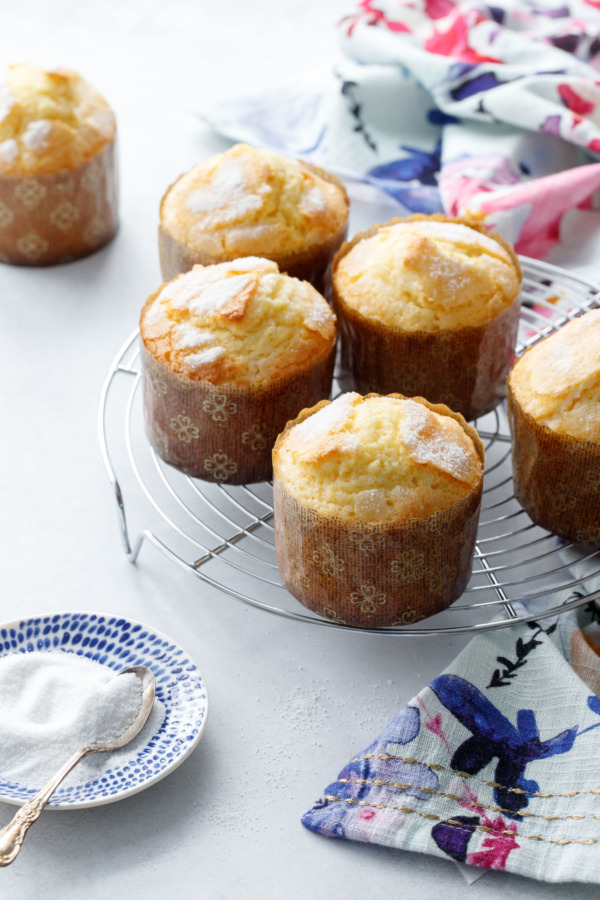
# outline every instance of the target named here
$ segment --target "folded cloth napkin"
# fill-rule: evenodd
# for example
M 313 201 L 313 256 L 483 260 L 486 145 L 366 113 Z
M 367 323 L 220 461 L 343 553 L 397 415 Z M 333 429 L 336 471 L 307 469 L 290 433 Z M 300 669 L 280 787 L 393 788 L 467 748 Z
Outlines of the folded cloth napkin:
M 600 171 L 600 107 L 600 3 L 596 0 L 495 0 L 491 5 L 478 0 L 361 0 L 356 12 L 340 22 L 341 47 L 345 55 L 332 76 L 273 90 L 261 96 L 222 102 L 202 111 L 203 117 L 225 135 L 310 159 L 342 174 L 375 183 L 397 200 L 399 214 L 440 212 L 475 215 L 515 244 L 519 252 L 536 258 L 549 255 L 562 264 L 597 265 L 600 237 L 599 199 Z
M 403 709 L 372 744 L 354 756 L 302 820 L 306 827 L 323 835 L 428 853 L 484 868 L 504 870 L 545 881 L 600 882 L 600 700 L 588 685 L 600 686 L 600 627 L 597 607 L 592 603 L 552 624 L 532 622 L 477 636 L 449 667 Z M 569 665 L 560 649 L 563 644 L 576 659 L 577 672 Z

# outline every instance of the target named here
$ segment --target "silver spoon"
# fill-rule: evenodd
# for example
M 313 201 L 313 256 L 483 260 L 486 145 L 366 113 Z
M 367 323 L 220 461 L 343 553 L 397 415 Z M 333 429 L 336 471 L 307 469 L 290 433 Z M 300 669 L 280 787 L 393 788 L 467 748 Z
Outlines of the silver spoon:
M 136 737 L 146 722 L 153 706 L 155 695 L 155 679 L 151 670 L 145 666 L 139 665 L 122 670 L 118 675 L 133 673 L 141 680 L 142 698 L 139 710 L 133 721 L 121 735 L 109 743 L 91 743 L 76 751 L 47 784 L 33 797 L 20 807 L 10 823 L 0 830 L 0 866 L 7 866 L 14 860 L 18 853 L 29 828 L 38 818 L 55 790 L 76 765 L 86 756 L 92 753 L 111 751 L 120 749 Z

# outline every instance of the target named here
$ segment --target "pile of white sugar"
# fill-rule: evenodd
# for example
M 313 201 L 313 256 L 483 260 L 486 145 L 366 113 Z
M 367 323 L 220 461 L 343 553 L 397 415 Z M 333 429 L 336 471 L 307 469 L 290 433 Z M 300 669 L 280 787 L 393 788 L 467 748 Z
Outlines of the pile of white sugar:
M 71 653 L 58 651 L 16 653 L 0 658 L 0 778 L 31 788 L 40 788 L 76 750 L 94 742 L 107 743 L 122 735 L 138 713 L 142 698 L 141 682 L 134 673 L 117 676 L 115 671 L 87 658 Z M 138 737 L 119 751 L 91 755 L 78 764 L 66 781 L 70 785 L 85 783 L 101 776 L 104 771 L 118 767 L 120 761 L 131 760 L 159 729 L 164 718 L 165 710 L 160 701 L 156 701 L 150 718 Z

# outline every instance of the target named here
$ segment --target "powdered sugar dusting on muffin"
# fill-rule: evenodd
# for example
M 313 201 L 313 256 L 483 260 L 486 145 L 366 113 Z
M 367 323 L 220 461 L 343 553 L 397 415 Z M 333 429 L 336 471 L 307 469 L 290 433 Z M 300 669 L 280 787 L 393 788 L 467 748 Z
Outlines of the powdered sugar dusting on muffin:
M 19 156 L 19 147 L 17 141 L 14 139 L 8 139 L 0 144 L 0 162 L 11 163 Z
M 228 303 L 235 299 L 238 295 L 251 289 L 256 283 L 256 276 L 251 273 L 246 273 L 223 278 L 223 272 L 216 267 L 197 267 L 180 277 L 165 287 L 157 299 L 159 302 L 168 301 L 172 309 L 179 310 L 188 310 L 196 316 L 221 310 Z
M 355 400 L 361 396 L 353 391 L 342 395 L 294 427 L 290 432 L 290 439 L 295 446 L 314 444 L 342 429 L 351 415 Z
M 195 298 L 206 283 L 212 280 L 216 280 L 218 276 L 212 269 L 196 266 L 193 270 L 177 278 L 166 286 L 160 293 L 157 299 L 158 303 L 167 302 L 173 309 L 188 310 L 190 302 Z
M 572 400 L 577 387 L 597 378 L 600 374 L 600 310 L 593 310 L 568 323 L 557 332 L 535 346 L 523 359 L 519 365 L 530 370 L 533 388 L 539 393 L 555 398 L 567 392 Z
M 35 151 L 43 149 L 46 144 L 52 128 L 51 122 L 46 119 L 40 119 L 29 123 L 23 135 L 22 139 L 25 146 L 29 149 Z
M 304 190 L 300 198 L 299 207 L 300 212 L 309 216 L 320 213 L 325 211 L 326 207 L 326 201 L 323 192 L 316 185 L 312 185 Z
M 224 223 L 233 222 L 263 207 L 264 197 L 272 189 L 265 183 L 251 190 L 249 189 L 243 167 L 237 160 L 225 160 L 207 185 L 198 189 L 191 194 L 186 203 L 188 209 L 195 214 L 202 215 L 205 222 Z
M 421 235 L 437 240 L 443 241 L 453 244 L 460 244 L 479 249 L 500 257 L 510 264 L 511 258 L 505 249 L 495 240 L 468 226 L 457 223 L 450 223 L 434 221 L 412 221 L 410 222 L 396 223 L 388 228 L 383 230 L 405 231 L 410 234 Z
M 471 279 L 471 272 L 469 263 L 457 256 L 448 255 L 442 251 L 436 242 L 425 236 L 414 236 L 404 260 L 404 264 L 415 268 L 420 272 L 428 296 L 434 299 L 435 305 L 450 308 L 457 305 L 461 306 L 463 292 L 468 289 Z
M 358 518 L 363 518 L 370 521 L 388 519 L 387 510 L 387 500 L 389 492 L 382 489 L 362 490 L 354 495 L 354 510 Z
M 407 399 L 404 403 L 404 418 L 401 438 L 416 463 L 431 464 L 461 481 L 469 483 L 473 480 L 476 466 L 480 463 L 475 461 L 469 439 L 459 424 L 452 419 L 446 418 L 443 425 L 437 416 L 423 405 Z
M 577 352 L 578 348 L 578 341 L 568 340 L 564 340 L 561 347 L 550 347 L 545 355 L 547 362 L 551 364 L 552 370 L 549 376 L 550 386 L 558 384 L 565 385 L 572 387 L 580 378 L 582 373 L 580 367 L 579 357 Z
M 174 329 L 174 333 L 175 343 L 177 347 L 182 349 L 199 347 L 209 344 L 215 339 L 214 335 L 188 322 L 184 322 L 177 325 Z
M 213 347 L 195 354 L 190 354 L 185 357 L 185 363 L 188 368 L 193 371 L 204 367 L 211 364 L 224 356 L 225 356 L 225 349 L 221 347 Z
M 224 312 L 224 308 L 230 303 L 241 297 L 242 294 L 246 295 L 257 285 L 254 277 L 245 274 L 232 276 L 221 281 L 206 284 L 199 293 L 189 304 L 190 312 L 195 315 L 200 315 L 215 312 Z
M 415 491 L 408 487 L 397 485 L 390 490 L 380 488 L 361 491 L 354 495 L 354 511 L 358 519 L 371 522 L 389 520 L 404 516 L 408 518 L 423 515 L 422 505 Z
M 319 296 L 316 299 L 305 319 L 306 327 L 314 331 L 322 332 L 329 329 L 335 318 L 328 304 Z

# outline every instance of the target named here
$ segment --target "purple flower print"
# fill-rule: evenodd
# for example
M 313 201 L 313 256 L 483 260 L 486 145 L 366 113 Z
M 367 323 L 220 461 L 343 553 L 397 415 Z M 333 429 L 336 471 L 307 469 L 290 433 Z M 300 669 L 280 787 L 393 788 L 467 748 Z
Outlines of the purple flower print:
M 428 803 L 432 795 L 421 790 L 434 791 L 440 786 L 437 774 L 424 765 L 404 762 L 399 757 L 406 753 L 405 747 L 417 737 L 421 727 L 419 710 L 409 705 L 400 712 L 379 737 L 359 756 L 348 764 L 340 773 L 337 780 L 327 787 L 323 796 L 303 817 L 302 822 L 307 828 L 328 836 L 370 841 L 382 815 L 394 817 L 394 827 L 399 830 L 405 827 L 405 815 L 394 813 L 393 807 L 402 805 L 400 797 L 406 794 L 420 803 Z M 385 807 L 377 810 L 377 804 Z
M 528 793 L 539 791 L 538 782 L 525 778 L 525 769 L 530 762 L 568 752 L 572 748 L 578 729 L 576 725 L 545 741 L 541 741 L 533 710 L 522 709 L 517 712 L 517 723 L 516 728 L 480 690 L 469 682 L 455 675 L 443 675 L 434 680 L 431 686 L 441 703 L 473 734 L 457 748 L 452 756 L 451 767 L 458 771 L 476 774 L 496 758 L 495 780 L 502 786 L 493 789 L 497 804 L 506 810 L 516 813 L 528 805 Z M 512 788 L 517 788 L 527 793 L 515 793 Z

